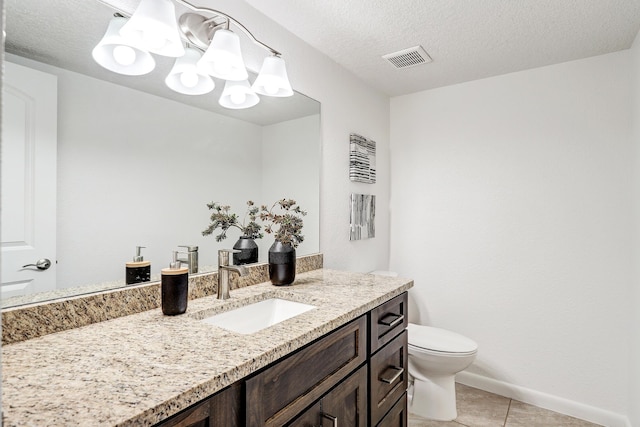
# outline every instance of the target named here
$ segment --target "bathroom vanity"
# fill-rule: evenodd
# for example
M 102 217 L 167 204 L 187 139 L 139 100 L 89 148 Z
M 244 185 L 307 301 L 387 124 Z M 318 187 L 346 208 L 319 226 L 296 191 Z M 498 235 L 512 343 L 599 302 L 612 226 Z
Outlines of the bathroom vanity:
M 315 426 L 319 425 L 388 426 L 406 426 L 407 350 L 407 290 L 413 285 L 411 280 L 321 269 L 300 274 L 293 286 L 279 287 L 264 283 L 233 290 L 229 301 L 208 297 L 191 300 L 186 315 L 165 317 L 158 309 L 3 346 L 3 408 L 6 426 L 29 425 L 144 425 L 176 426 L 204 425 L 237 426 Z M 251 334 L 241 334 L 202 322 L 209 316 L 268 299 L 277 298 L 313 305 L 314 309 Z
M 159 425 L 164 427 L 185 426 L 197 424 L 228 426 L 314 426 L 323 421 L 343 426 L 406 426 L 407 352 L 407 296 L 405 292 L 299 350 L 277 361 L 268 367 L 238 382 Z M 371 390 L 368 395 L 368 383 Z

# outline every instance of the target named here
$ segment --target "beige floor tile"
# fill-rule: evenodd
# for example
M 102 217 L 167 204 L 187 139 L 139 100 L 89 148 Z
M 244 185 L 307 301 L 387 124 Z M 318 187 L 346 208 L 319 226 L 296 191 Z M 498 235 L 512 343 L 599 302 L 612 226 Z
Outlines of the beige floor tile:
M 458 416 L 453 422 L 443 422 L 424 419 L 411 414 L 409 418 L 409 427 L 458 427 L 462 426 L 473 427 L 503 427 L 506 418 L 510 399 L 477 389 L 460 384 L 456 384 L 457 410 Z
M 429 420 L 425 419 L 413 414 L 409 414 L 408 427 L 463 427 L 462 425 L 454 421 L 439 421 Z
M 471 427 L 503 427 L 506 418 L 509 406 L 510 399 L 488 392 L 460 384 L 456 384 L 457 406 L 458 416 L 455 421 L 461 424 Z
M 507 419 L 506 427 L 596 427 L 598 425 L 572 417 L 533 406 L 519 401 L 513 400 L 511 403 Z

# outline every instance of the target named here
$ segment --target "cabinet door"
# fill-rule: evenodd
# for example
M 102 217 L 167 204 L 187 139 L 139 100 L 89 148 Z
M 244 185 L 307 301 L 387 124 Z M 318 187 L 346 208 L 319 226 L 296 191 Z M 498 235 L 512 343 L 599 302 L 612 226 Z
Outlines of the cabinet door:
M 235 383 L 213 396 L 210 400 L 211 409 L 210 422 L 209 426 L 214 427 L 218 426 L 223 427 L 240 427 L 244 419 L 244 409 L 241 403 L 243 394 L 242 381 Z
M 290 423 L 285 426 L 287 427 L 318 427 L 321 423 L 321 405 L 319 401 L 306 410 Z
M 364 365 L 321 399 L 321 421 L 320 425 L 323 427 L 331 427 L 339 425 L 341 427 L 367 427 L 367 369 Z
M 210 399 L 206 399 L 198 404 L 159 424 L 155 427 L 211 427 L 211 414 Z
M 277 362 L 270 367 L 246 381 L 247 427 L 279 427 L 287 424 L 311 404 L 319 399 L 351 372 L 366 361 L 367 320 L 366 316 L 362 316 L 295 353 Z
M 393 407 L 385 416 L 376 427 L 407 427 L 408 423 L 408 419 L 407 400 L 406 393 Z
M 285 427 L 331 427 L 335 426 L 346 427 L 367 427 L 367 370 L 365 365 L 359 369 L 325 395 L 317 402 L 301 414 Z
M 241 383 L 236 383 L 199 403 L 192 407 L 187 409 L 171 418 L 158 424 L 157 427 L 240 427 L 242 418 L 241 396 L 242 388 Z

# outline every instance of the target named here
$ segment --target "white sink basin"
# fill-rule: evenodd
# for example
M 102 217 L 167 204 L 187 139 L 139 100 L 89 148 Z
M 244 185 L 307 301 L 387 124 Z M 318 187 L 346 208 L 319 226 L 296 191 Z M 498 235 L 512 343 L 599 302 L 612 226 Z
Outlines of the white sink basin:
M 272 298 L 215 315 L 202 319 L 203 322 L 242 334 L 250 334 L 271 326 L 315 308 L 315 306 L 277 298 Z

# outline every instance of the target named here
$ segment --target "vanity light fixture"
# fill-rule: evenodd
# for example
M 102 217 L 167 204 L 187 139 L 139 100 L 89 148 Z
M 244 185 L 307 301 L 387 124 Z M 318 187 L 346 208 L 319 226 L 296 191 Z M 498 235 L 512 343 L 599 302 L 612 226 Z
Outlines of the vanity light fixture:
M 241 52 L 240 45 L 240 41 L 239 36 L 227 29 L 220 29 L 215 32 L 211 43 L 202 58 L 198 64 L 200 68 L 204 70 L 210 75 L 217 78 L 232 81 L 242 81 L 248 79 L 248 75 Z
M 180 93 L 188 95 L 202 95 L 210 92 L 214 89 L 215 84 L 211 77 L 202 71 L 197 65 L 202 56 L 200 51 L 191 47 L 187 47 L 183 56 L 176 59 L 174 66 L 165 80 L 166 85 L 173 90 Z
M 263 95 L 279 97 L 287 97 L 293 95 L 293 91 L 288 79 L 284 60 L 278 56 L 266 57 L 261 68 L 260 72 L 253 85 L 253 89 L 258 93 Z
M 137 8 L 127 23 L 120 29 L 120 34 L 131 41 L 132 43 L 149 52 L 164 56 L 177 57 L 184 55 L 184 48 L 178 28 L 176 20 L 175 7 L 171 0 L 142 0 Z
M 251 32 L 238 21 L 226 14 L 209 8 L 197 7 L 184 0 L 142 0 L 129 20 L 120 12 L 113 18 L 105 35 L 93 51 L 93 56 L 97 63 L 111 71 L 127 75 L 141 75 L 150 72 L 156 64 L 149 53 L 178 58 L 165 81 L 168 87 L 177 92 L 189 95 L 200 95 L 210 92 L 216 86 L 210 76 L 227 81 L 219 102 L 222 107 L 234 109 L 248 108 L 259 103 L 259 98 L 256 94 L 279 97 L 292 96 L 293 91 L 289 82 L 284 61 L 279 52 L 255 38 Z M 253 85 L 248 82 L 248 75 L 241 52 L 240 39 L 231 29 L 231 25 L 243 32 L 252 42 L 269 52 Z M 181 16 L 177 22 L 174 1 L 192 11 Z M 184 42 L 188 43 L 186 50 Z
M 248 81 L 249 80 L 237 81 L 227 80 L 223 92 L 219 100 L 219 104 L 224 107 L 231 109 L 240 109 L 249 108 L 255 105 L 259 102 L 259 97 L 251 87 Z
M 137 47 L 119 34 L 120 30 L 127 21 L 127 18 L 117 14 L 111 19 L 106 32 L 102 39 L 92 51 L 92 56 L 97 63 L 108 70 L 121 74 L 135 76 L 147 74 L 155 68 L 155 61 L 150 53 Z

